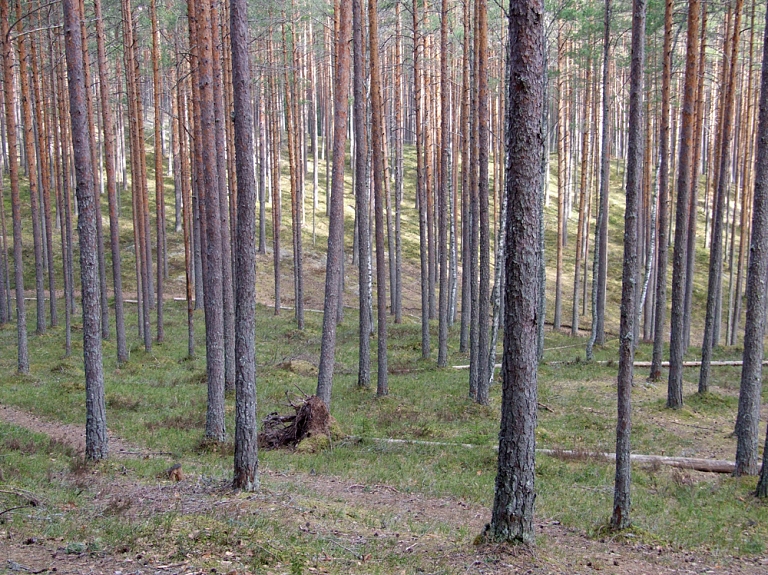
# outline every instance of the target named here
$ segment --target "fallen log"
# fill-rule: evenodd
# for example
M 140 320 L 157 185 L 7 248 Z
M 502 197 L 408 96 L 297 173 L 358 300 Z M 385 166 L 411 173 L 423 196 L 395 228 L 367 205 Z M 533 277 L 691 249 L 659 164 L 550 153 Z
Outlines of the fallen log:
M 731 461 L 711 459 L 664 456 L 639 454 L 631 454 L 630 458 L 633 463 L 643 465 L 661 465 L 704 472 L 733 474 L 735 463 Z M 597 460 L 611 463 L 615 461 L 615 453 L 597 452 L 591 452 L 575 450 L 548 449 L 538 448 L 535 453 L 565 460 Z M 447 447 L 480 448 L 485 446 L 472 444 L 418 440 L 383 438 L 367 438 L 371 441 L 390 444 L 435 446 Z M 359 437 L 347 437 L 353 440 L 363 440 Z M 494 446 L 493 450 L 498 450 L 498 446 Z
M 717 361 L 711 361 L 710 365 L 716 367 L 740 367 L 744 364 L 742 360 L 719 360 Z M 603 366 L 610 365 L 614 365 L 618 366 L 618 362 L 614 360 L 604 361 L 583 362 Z M 701 361 L 684 361 L 682 367 L 701 367 Z M 632 364 L 636 367 L 651 367 L 652 361 L 636 361 Z M 544 362 L 545 365 L 558 365 L 571 364 L 574 362 L 568 361 L 554 361 L 552 362 Z M 456 365 L 452 367 L 457 370 L 464 370 L 469 369 L 470 365 Z M 669 367 L 669 361 L 662 361 L 662 367 Z M 768 366 L 768 360 L 764 360 L 762 363 L 763 366 Z M 495 369 L 501 368 L 501 364 L 495 364 Z
M 735 466 L 733 461 L 698 458 L 691 458 L 636 454 L 630 454 L 631 462 L 643 465 L 661 465 L 704 472 L 721 473 L 733 473 Z M 537 454 L 542 454 L 561 459 L 590 459 L 614 462 L 616 457 L 615 453 L 593 452 L 566 450 L 536 449 Z

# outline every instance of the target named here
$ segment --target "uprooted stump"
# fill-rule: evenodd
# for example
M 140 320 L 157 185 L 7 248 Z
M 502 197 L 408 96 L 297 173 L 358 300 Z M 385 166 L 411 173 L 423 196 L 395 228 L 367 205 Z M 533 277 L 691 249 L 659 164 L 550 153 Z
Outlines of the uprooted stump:
M 288 415 L 282 415 L 276 412 L 271 413 L 262 421 L 262 431 L 258 436 L 259 448 L 268 449 L 292 448 L 301 453 L 311 453 L 320 451 L 330 446 L 331 439 L 338 439 L 341 435 L 338 424 L 330 414 L 324 402 L 316 396 L 308 396 L 300 403 L 289 403 L 296 413 Z

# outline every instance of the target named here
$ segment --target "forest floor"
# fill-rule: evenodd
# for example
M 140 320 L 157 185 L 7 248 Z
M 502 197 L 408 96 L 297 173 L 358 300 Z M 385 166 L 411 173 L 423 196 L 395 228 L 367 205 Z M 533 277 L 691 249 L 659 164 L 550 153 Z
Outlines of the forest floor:
M 216 537 L 205 529 L 189 531 L 185 554 L 179 551 L 179 543 L 159 532 L 175 529 L 171 524 L 158 526 L 157 540 L 143 540 L 143 547 L 107 552 L 68 543 L 63 538 L 15 532 L 0 524 L 0 573 L 90 573 L 107 575 L 221 573 L 490 573 L 565 574 L 602 572 L 628 574 L 764 574 L 768 569 L 768 556 L 736 558 L 702 551 L 684 551 L 667 546 L 632 542 L 631 537 L 593 537 L 538 516 L 536 523 L 537 542 L 534 548 L 472 544 L 490 515 L 488 509 L 450 497 L 432 498 L 412 493 L 402 493 L 394 486 L 362 484 L 336 477 L 304 473 L 284 473 L 261 468 L 261 488 L 256 494 L 234 493 L 226 482 L 189 474 L 177 483 L 164 478 L 150 481 L 136 477 L 119 463 L 126 458 L 164 457 L 111 436 L 112 464 L 66 470 L 58 480 L 75 483 L 89 495 L 77 513 L 85 531 L 89 516 L 112 514 L 134 521 L 166 515 L 175 523 L 195 522 L 202 514 L 232 524 L 245 517 L 257 516 L 298 538 L 312 539 L 320 543 L 316 556 L 289 557 L 272 546 L 263 533 L 254 541 L 234 540 L 217 553 L 209 540 Z M 23 410 L 0 405 L 0 421 L 45 435 L 79 453 L 85 448 L 82 426 L 44 420 Z M 56 513 L 43 501 L 39 501 L 35 513 Z

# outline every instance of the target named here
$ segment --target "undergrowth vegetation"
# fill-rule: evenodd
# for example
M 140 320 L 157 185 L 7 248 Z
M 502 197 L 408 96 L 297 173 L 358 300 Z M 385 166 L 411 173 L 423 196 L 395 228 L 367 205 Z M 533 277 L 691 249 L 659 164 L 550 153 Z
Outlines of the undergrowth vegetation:
M 96 466 L 86 465 L 72 449 L 16 427 L 2 426 L 0 468 L 7 484 L 46 500 L 45 511 L 12 511 L 2 518 L 30 536 L 60 537 L 68 543 L 84 542 L 86 550 L 146 548 L 151 533 L 157 533 L 155 544 L 182 554 L 190 547 L 225 550 L 255 530 L 270 530 L 273 534 L 260 556 L 263 560 L 300 544 L 284 537 L 283 520 L 276 516 L 224 526 L 215 523 L 223 518 L 206 510 L 181 521 L 177 512 L 165 510 L 150 521 L 126 515 L 131 500 L 110 499 L 95 520 L 84 521 L 97 496 L 87 490 L 90 474 L 113 479 L 118 486 L 126 473 L 142 481 L 157 482 L 169 460 L 184 462 L 185 474 L 223 487 L 231 473 L 231 448 L 202 449 L 206 397 L 204 357 L 187 358 L 183 302 L 167 305 L 166 342 L 155 344 L 150 354 L 135 346 L 128 364 L 117 368 L 111 342 L 104 342 L 108 426 L 112 433 L 147 450 L 169 457 L 114 459 Z M 338 477 L 359 486 L 386 485 L 406 497 L 409 493 L 438 498 L 447 496 L 489 508 L 493 494 L 501 385 L 493 384 L 490 407 L 479 406 L 468 399 L 467 370 L 437 368 L 418 357 L 419 325 L 410 319 L 394 328 L 389 397 L 376 398 L 373 390 L 356 387 L 356 328 L 352 312 L 340 328 L 332 411 L 347 437 L 321 453 L 260 452 L 261 469 L 273 474 L 305 474 Z M 608 363 L 585 363 L 581 358 L 583 341 L 547 332 L 545 362 L 540 369 L 538 447 L 577 451 L 586 455 L 565 461 L 541 455 L 537 459 L 537 515 L 603 538 L 612 502 L 613 466 L 589 458 L 587 452 L 613 451 L 615 419 L 615 349 L 598 349 L 597 359 Z M 633 468 L 633 537 L 638 541 L 686 549 L 708 549 L 734 555 L 763 553 L 768 532 L 768 505 L 753 498 L 755 478 L 737 478 L 650 466 Z M 633 452 L 696 457 L 732 458 L 734 439 L 730 437 L 737 404 L 733 368 L 719 368 L 712 392 L 702 397 L 695 393 L 696 371 L 686 372 L 686 408 L 675 412 L 665 409 L 666 383 L 648 383 L 639 367 L 634 390 Z M 297 332 L 290 312 L 277 316 L 260 306 L 257 327 L 259 416 L 290 410 L 287 402 L 315 390 L 314 370 L 319 351 L 320 314 L 307 314 L 307 329 Z M 81 425 L 84 421 L 83 374 L 77 348 L 68 359 L 62 355 L 60 327 L 31 340 L 31 376 L 5 376 L 0 382 L 0 403 L 17 406 L 49 419 Z M 15 365 L 13 326 L 0 329 L 0 371 L 12 375 Z M 234 398 L 227 398 L 227 424 L 231 434 L 234 424 Z M 51 506 L 67 511 L 52 515 Z M 454 352 L 455 364 L 466 361 Z
M 55 539 L 67 553 L 126 553 L 141 563 L 151 553 L 165 561 L 235 557 L 254 570 L 301 573 L 329 554 L 341 559 L 324 567 L 334 572 L 415 572 L 431 561 L 411 554 L 414 543 L 399 532 L 418 538 L 431 532 L 449 533 L 455 547 L 468 547 L 476 534 L 438 517 L 416 524 L 392 510 L 350 504 L 312 488 L 313 478 L 339 477 L 340 489 L 388 490 L 396 496 L 442 498 L 490 510 L 494 485 L 501 391 L 498 381 L 491 388 L 490 406 L 482 407 L 468 399 L 468 371 L 436 368 L 434 360 L 421 359 L 417 298 L 417 269 L 405 276 L 405 323 L 389 326 L 390 396 L 376 399 L 374 390 L 357 388 L 357 316 L 348 309 L 338 331 L 332 411 L 347 437 L 320 453 L 261 452 L 262 490 L 254 495 L 230 493 L 232 445 L 213 447 L 201 444 L 205 425 L 206 389 L 203 311 L 195 311 L 197 356 L 187 357 L 185 302 L 166 301 L 165 340 L 146 354 L 136 335 L 136 304 L 126 304 L 131 360 L 117 367 L 114 339 L 104 341 L 107 417 L 109 432 L 139 447 L 152 457 L 114 457 L 97 465 L 88 464 L 67 444 L 0 422 L 0 530 L 25 537 Z M 615 450 L 616 373 L 622 194 L 616 192 L 611 199 L 608 342 L 596 350 L 593 364 L 583 361 L 586 340 L 547 330 L 544 361 L 539 369 L 538 447 L 585 454 L 565 461 L 543 455 L 537 456 L 537 516 L 598 538 L 614 537 L 605 530 L 612 506 L 613 466 L 589 457 L 588 452 Z M 676 549 L 712 551 L 716 556 L 765 554 L 768 537 L 768 505 L 752 497 L 756 479 L 673 470 L 662 466 L 633 467 L 633 525 L 625 540 Z M 712 391 L 703 397 L 696 394 L 697 370 L 685 370 L 685 408 L 674 412 L 665 408 L 666 382 L 646 382 L 646 368 L 637 368 L 633 396 L 632 450 L 637 453 L 731 459 L 736 449 L 732 433 L 737 405 L 738 368 L 712 367 Z M 15 325 L 0 327 L 0 402 L 51 420 L 85 427 L 81 325 L 74 314 L 72 356 L 64 358 L 62 326 L 34 336 L 34 309 L 29 306 L 30 375 L 16 375 Z M 308 310 L 303 331 L 297 330 L 290 308 L 280 313 L 260 305 L 257 310 L 257 379 L 259 420 L 273 412 L 290 412 L 289 401 L 315 391 L 322 315 Z M 324 265 L 321 254 L 327 231 L 324 218 L 318 218 L 315 248 L 311 226 L 306 227 L 308 299 L 321 302 Z M 163 474 L 170 462 L 182 461 L 189 493 L 212 493 L 227 503 L 213 508 L 185 500 Z M 403 203 L 404 258 L 411 267 L 419 255 L 414 206 Z M 183 271 L 179 234 L 169 234 L 170 292 L 181 294 Z M 259 301 L 270 301 L 271 258 L 259 255 Z M 459 351 L 457 324 L 449 342 L 449 363 L 466 364 L 469 359 Z M 162 502 L 149 511 L 136 484 L 155 487 Z M 125 216 L 123 270 L 132 270 L 132 236 Z M 716 359 L 740 359 L 740 348 L 716 349 Z M 234 397 L 228 397 L 226 415 L 230 436 L 234 428 Z M 548 237 L 554 234 L 555 206 L 546 208 Z M 651 348 L 643 343 L 637 351 L 637 360 L 650 360 Z M 701 304 L 704 271 L 698 271 L 696 296 Z M 283 266 L 284 286 L 290 285 L 290 257 Z M 569 303 L 571 272 L 566 271 L 563 292 Z M 349 291 L 355 290 L 354 268 L 348 263 Z M 26 283 L 33 286 L 33 265 L 25 266 Z M 706 269 L 702 238 L 698 270 Z M 565 270 L 573 268 L 571 249 L 566 251 Z M 413 170 L 413 151 L 407 151 L 406 169 Z M 281 477 L 304 476 L 301 483 L 281 481 Z M 25 259 L 31 263 L 31 240 L 26 241 Z M 324 196 L 321 192 L 318 214 L 324 214 Z M 311 221 L 311 200 L 307 198 L 307 222 Z M 700 329 L 701 318 L 696 314 L 692 329 Z M 588 315 L 581 315 L 582 329 L 588 327 Z M 351 236 L 352 217 L 347 218 L 348 240 Z M 126 293 L 136 288 L 128 277 Z M 128 211 L 129 193 L 122 200 Z

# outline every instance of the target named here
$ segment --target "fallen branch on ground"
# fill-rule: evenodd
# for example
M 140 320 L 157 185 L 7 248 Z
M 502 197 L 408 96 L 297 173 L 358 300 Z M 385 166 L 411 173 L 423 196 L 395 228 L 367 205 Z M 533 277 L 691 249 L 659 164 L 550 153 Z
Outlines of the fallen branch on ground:
M 644 465 L 661 465 L 712 473 L 733 473 L 735 466 L 735 462 L 723 460 L 636 454 L 631 454 L 630 458 L 633 463 Z M 615 453 L 579 451 L 575 450 L 545 449 L 536 449 L 537 454 L 568 460 L 589 459 L 611 462 L 615 462 Z M 394 439 L 388 438 L 367 438 L 368 440 L 379 443 L 449 447 L 481 448 L 486 446 L 472 444 L 443 442 L 433 442 L 421 440 Z M 364 439 L 351 437 L 347 439 Z M 498 450 L 497 445 L 492 448 Z

